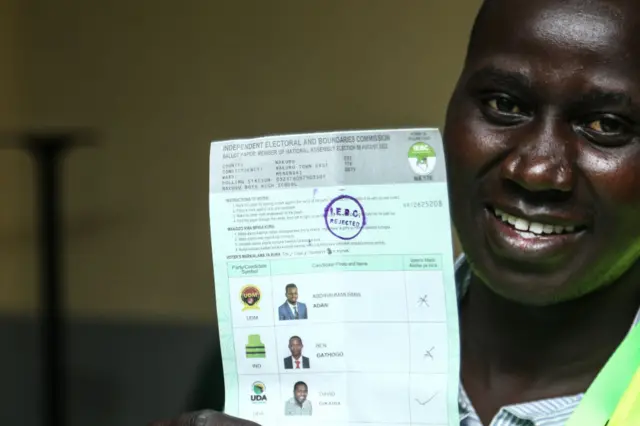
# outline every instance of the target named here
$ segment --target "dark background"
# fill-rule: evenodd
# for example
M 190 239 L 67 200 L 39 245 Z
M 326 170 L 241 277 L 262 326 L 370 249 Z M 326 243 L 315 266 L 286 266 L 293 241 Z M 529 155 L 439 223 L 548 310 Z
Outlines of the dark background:
M 442 126 L 445 106 L 460 69 L 470 25 L 481 0 L 327 0 L 319 1 L 109 0 L 0 0 L 0 142 L 4 147 L 16 133 L 43 127 L 91 128 L 98 134 L 98 145 L 74 150 L 65 157 L 62 180 L 63 247 L 61 254 L 65 293 L 68 426 L 135 426 L 191 408 L 219 407 L 222 403 L 215 317 L 207 198 L 209 141 L 275 133 L 364 128 Z M 41 425 L 39 297 L 34 164 L 26 153 L 16 149 L 1 149 L 0 160 L 0 424 Z

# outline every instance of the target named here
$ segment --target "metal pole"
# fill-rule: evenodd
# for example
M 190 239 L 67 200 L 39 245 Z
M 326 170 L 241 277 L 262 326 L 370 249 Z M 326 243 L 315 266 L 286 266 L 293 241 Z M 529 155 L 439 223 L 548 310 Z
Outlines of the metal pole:
M 39 242 L 40 285 L 42 356 L 42 382 L 43 402 L 42 421 L 43 426 L 66 426 L 66 401 L 65 336 L 62 278 L 62 245 L 60 229 L 60 178 L 59 167 L 64 152 L 71 144 L 70 137 L 65 135 L 43 136 L 27 136 L 27 148 L 35 159 L 36 169 L 38 238 Z

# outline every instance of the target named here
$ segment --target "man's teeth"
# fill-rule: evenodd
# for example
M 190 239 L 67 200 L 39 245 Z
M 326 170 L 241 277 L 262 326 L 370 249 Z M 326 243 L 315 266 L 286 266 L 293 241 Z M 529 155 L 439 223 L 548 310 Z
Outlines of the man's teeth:
M 504 222 L 508 223 L 520 231 L 527 231 L 538 235 L 547 234 L 560 234 L 575 232 L 575 226 L 562 226 L 538 223 L 539 222 L 531 222 L 525 219 L 513 216 L 498 209 L 494 209 L 494 214 Z

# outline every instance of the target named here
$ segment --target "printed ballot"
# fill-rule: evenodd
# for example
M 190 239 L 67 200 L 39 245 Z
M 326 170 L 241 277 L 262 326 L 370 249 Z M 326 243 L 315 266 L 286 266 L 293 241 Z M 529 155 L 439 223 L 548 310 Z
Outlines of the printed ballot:
M 435 129 L 405 129 L 302 134 L 213 142 L 210 151 L 210 213 L 215 291 L 225 385 L 225 412 L 267 426 L 297 425 L 458 426 L 459 348 L 457 307 L 445 162 L 440 132 Z

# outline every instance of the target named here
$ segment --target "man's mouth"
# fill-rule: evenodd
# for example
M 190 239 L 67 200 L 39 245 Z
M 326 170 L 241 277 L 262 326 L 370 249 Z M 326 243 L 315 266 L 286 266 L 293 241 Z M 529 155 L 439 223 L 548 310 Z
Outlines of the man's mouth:
M 575 255 L 577 244 L 587 235 L 585 222 L 561 212 L 554 214 L 518 214 L 515 208 L 508 213 L 505 208 L 486 206 L 485 214 L 487 238 L 492 251 L 501 257 L 529 264 L 534 261 L 538 266 L 546 263 L 555 264 L 561 261 L 565 261 Z
M 490 210 L 496 218 L 512 228 L 523 233 L 535 234 L 531 236 L 546 236 L 561 235 L 577 233 L 585 229 L 585 226 L 577 223 L 564 225 L 545 223 L 530 220 L 507 213 L 497 208 L 490 208 Z

